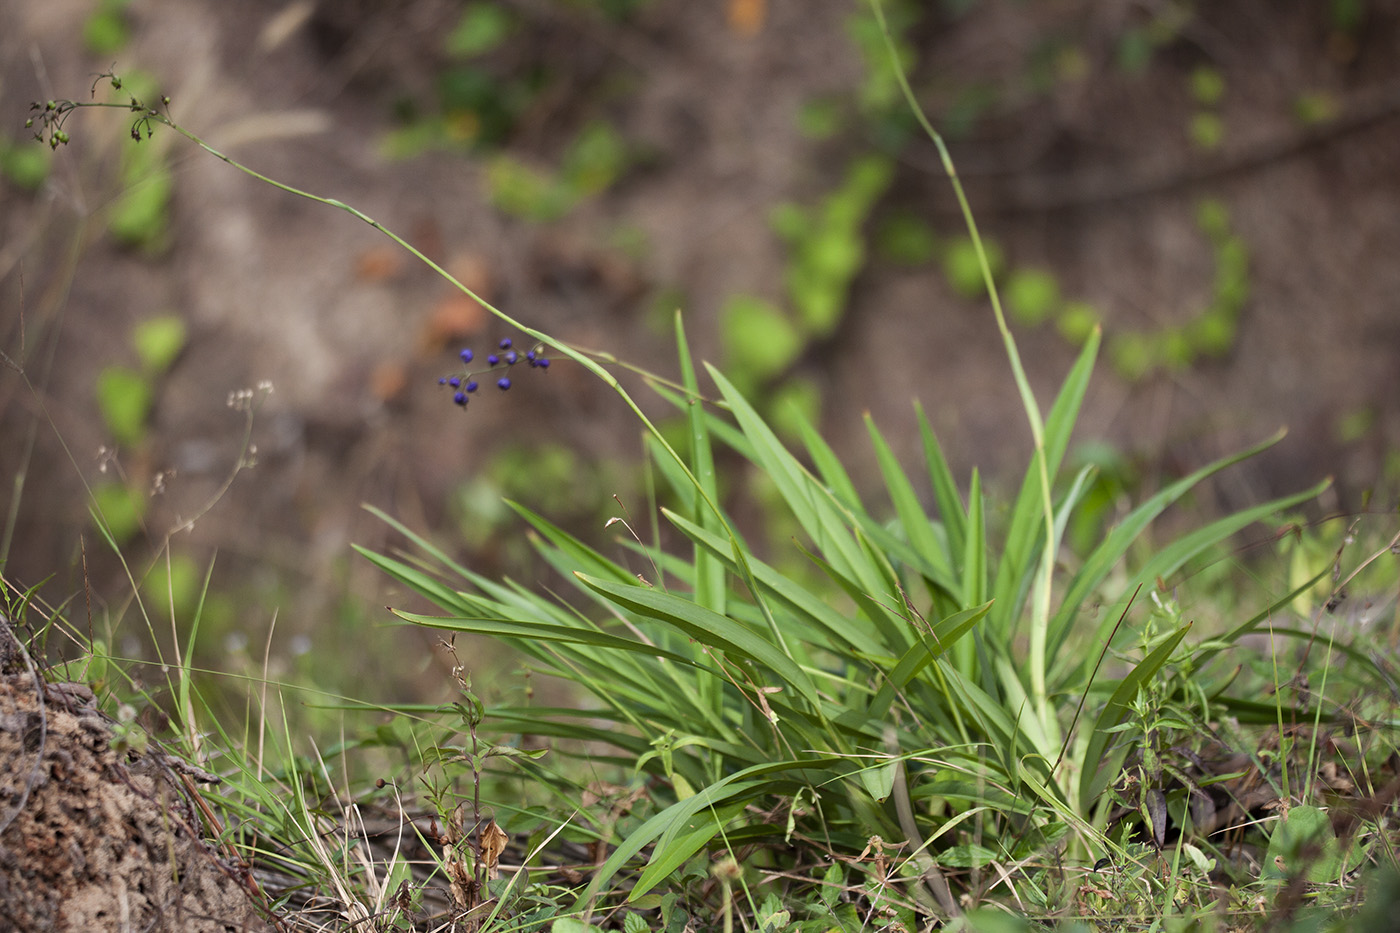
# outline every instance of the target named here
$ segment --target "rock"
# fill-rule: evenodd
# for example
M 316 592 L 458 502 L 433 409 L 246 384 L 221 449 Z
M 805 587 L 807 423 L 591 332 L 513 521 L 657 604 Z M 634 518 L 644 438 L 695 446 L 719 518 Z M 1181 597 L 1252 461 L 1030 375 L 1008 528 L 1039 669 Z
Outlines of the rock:
M 4 619 L 0 618 L 0 801 L 0 931 L 177 931 L 183 933 L 239 933 L 272 929 L 250 899 L 251 883 L 245 869 L 219 853 L 201 837 L 201 821 L 190 791 L 195 780 L 215 779 L 152 746 L 143 754 L 113 750 L 111 722 L 97 708 L 92 691 L 84 684 L 48 683 L 32 667 Z

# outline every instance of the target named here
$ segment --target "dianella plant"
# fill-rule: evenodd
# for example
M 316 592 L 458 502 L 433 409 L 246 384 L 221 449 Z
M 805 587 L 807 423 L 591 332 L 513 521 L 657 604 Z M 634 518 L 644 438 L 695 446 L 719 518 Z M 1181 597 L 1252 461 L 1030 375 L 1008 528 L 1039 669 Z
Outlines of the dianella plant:
M 1169 682 L 1188 655 L 1189 622 L 1145 633 L 1128 618 L 1130 601 L 1248 525 L 1317 494 L 1322 486 L 1214 520 L 1124 568 L 1128 550 L 1160 513 L 1209 476 L 1278 440 L 1217 461 L 1166 487 L 1128 513 L 1070 573 L 1057 573 L 1060 537 L 1089 485 L 1090 470 L 1066 477 L 1060 470 L 1099 347 L 1097 334 L 1088 341 L 1048 413 L 1003 534 L 993 541 L 987 531 L 988 504 L 975 471 L 963 493 L 922 410 L 918 414 L 925 460 L 918 477 L 903 469 L 873 419 L 867 424 L 889 501 L 868 507 L 836 454 L 809 425 L 801 450 L 790 450 L 719 370 L 706 369 L 718 397 L 706 402 L 678 317 L 679 388 L 656 387 L 685 414 L 689 431 L 683 452 L 653 435 L 654 462 L 676 505 L 659 513 L 690 545 L 687 558 L 634 544 L 649 571 L 639 574 L 519 504 L 541 555 L 576 588 L 573 600 L 475 573 L 388 517 L 429 559 L 411 561 L 369 552 L 364 556 L 441 608 L 442 615 L 398 613 L 416 624 L 498 638 L 531 659 L 537 669 L 570 681 L 593 699 L 586 709 L 494 708 L 483 719 L 499 730 L 588 740 L 648 778 L 656 813 L 619 843 L 593 884 L 599 886 L 646 848 L 651 854 L 630 895 L 638 898 L 707 845 L 802 840 L 833 856 L 869 852 L 872 838 L 894 843 L 933 906 L 951 907 L 944 870 L 1013 866 L 1050 847 L 1098 858 L 1108 850 L 1106 794 L 1133 748 L 1125 724 L 1146 684 Z M 749 548 L 722 500 L 715 468 L 718 445 L 740 456 L 779 493 L 788 518 L 801 530 L 799 571 L 781 570 Z M 933 509 L 926 509 L 918 487 L 932 488 Z M 1262 613 L 1232 634 L 1235 639 L 1264 618 Z

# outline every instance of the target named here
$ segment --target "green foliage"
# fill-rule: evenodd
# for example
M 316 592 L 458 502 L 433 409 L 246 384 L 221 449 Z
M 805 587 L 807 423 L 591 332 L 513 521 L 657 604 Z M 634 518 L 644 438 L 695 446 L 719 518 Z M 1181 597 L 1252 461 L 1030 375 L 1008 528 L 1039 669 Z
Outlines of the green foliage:
M 1337 837 L 1330 820 L 1324 811 L 1314 806 L 1294 806 L 1283 812 L 1272 830 L 1263 866 L 1263 879 L 1282 879 L 1300 876 L 1314 884 L 1334 884 L 1343 872 L 1343 860 Z M 1357 867 L 1353 859 L 1347 869 Z
M 1224 123 L 1218 114 L 1206 111 L 1201 111 L 1194 114 L 1190 120 L 1188 132 L 1191 141 L 1197 148 L 1207 151 L 1212 151 L 1220 148 L 1224 139 Z
M 1057 310 L 1061 300 L 1058 280 L 1050 272 L 1034 269 L 1014 271 L 1009 277 L 1005 289 L 1004 300 L 1012 316 L 1023 324 L 1030 326 L 1038 325 L 1048 319 Z
M 1190 76 L 1189 81 L 1192 97 L 1200 105 L 1204 107 L 1213 107 L 1219 104 L 1225 93 L 1225 80 L 1223 76 L 1217 69 L 1202 65 L 1193 70 Z
M 1365 20 L 1367 9 L 1367 0 L 1329 0 L 1328 7 L 1328 14 L 1331 27 L 1339 32 L 1348 33 L 1355 32 Z
M 882 255 L 894 261 L 909 265 L 920 265 L 932 259 L 938 246 L 937 238 L 927 223 L 910 213 L 898 212 L 882 221 L 875 240 Z
M 169 244 L 170 203 L 174 192 L 174 178 L 158 150 L 151 145 L 129 147 L 123 151 L 122 190 L 108 209 L 107 226 L 109 233 L 121 244 L 142 249 L 150 253 L 160 253 Z
M 595 121 L 585 126 L 566 151 L 561 166 L 561 182 L 580 199 L 602 192 L 615 183 L 626 167 L 630 157 L 626 143 L 608 123 Z
M 1109 339 L 1108 354 L 1120 376 L 1129 381 L 1139 381 L 1162 369 L 1180 370 L 1194 364 L 1200 357 L 1221 357 L 1232 350 L 1236 342 L 1239 316 L 1250 294 L 1249 255 L 1244 241 L 1232 232 L 1228 211 L 1222 203 L 1206 198 L 1197 206 L 1197 224 L 1213 246 L 1216 268 L 1211 299 L 1204 309 L 1178 327 L 1156 332 L 1117 332 Z
M 942 257 L 943 270 L 953 290 L 964 298 L 973 299 L 982 297 L 986 291 L 986 283 L 976 246 L 969 237 L 960 237 L 949 243 Z M 983 245 L 991 275 L 995 279 L 1003 273 L 1005 265 L 1004 253 L 995 241 L 984 239 Z
M 1145 72 L 1155 50 L 1148 30 L 1141 28 L 1133 28 L 1126 31 L 1120 36 L 1117 48 L 1117 60 L 1119 68 L 1127 74 L 1136 75 Z
M 624 169 L 629 157 L 625 142 L 605 123 L 594 123 L 584 128 L 565 153 L 560 170 L 556 172 L 529 165 L 507 154 L 496 155 L 487 166 L 488 195 L 492 204 L 503 212 L 535 222 L 550 222 L 565 216 L 586 198 L 604 190 L 614 182 Z
M 545 170 L 528 165 L 509 155 L 498 155 L 488 163 L 486 178 L 489 199 L 495 207 L 505 213 L 535 222 L 548 222 L 566 215 L 574 206 L 573 194 L 554 176 Z
M 104 423 L 116 442 L 123 445 L 136 445 L 144 438 L 147 419 L 154 400 L 152 386 L 142 373 L 123 366 L 116 365 L 106 367 L 98 374 L 96 385 L 97 400 Z
M 131 0 L 100 0 L 95 10 L 89 16 L 83 25 L 83 41 L 89 53 L 100 57 L 116 53 L 126 46 L 130 38 L 130 28 L 127 21 L 126 10 Z
M 904 36 L 921 18 L 920 6 L 909 0 L 885 3 L 885 15 L 894 38 L 895 56 L 889 52 L 879 19 L 863 5 L 846 20 L 846 30 L 859 52 L 863 65 L 863 80 L 857 92 L 857 106 L 873 131 L 877 143 L 885 149 L 897 149 L 911 138 L 916 126 L 903 100 L 900 85 L 900 74 L 909 72 L 916 63 L 915 48 Z
M 893 169 L 889 160 L 879 156 L 867 156 L 854 161 L 848 168 L 845 182 L 815 210 L 804 209 L 792 204 L 781 205 L 773 214 L 773 228 L 789 244 L 791 255 L 785 274 L 785 284 L 803 333 L 822 338 L 835 330 L 845 309 L 849 287 L 865 262 L 863 225 L 877 201 L 892 181 Z
M 1306 127 L 1312 127 L 1327 123 L 1336 118 L 1339 112 L 1339 103 L 1333 95 L 1325 91 L 1316 91 L 1301 93 L 1294 101 L 1294 114 L 1299 123 Z
M 514 25 L 512 15 L 499 4 L 490 2 L 472 2 L 464 6 L 457 25 L 449 33 L 444 42 L 444 50 L 453 57 L 470 58 L 493 50 L 506 41 Z
M 164 315 L 141 322 L 134 328 L 131 339 L 132 345 L 140 359 L 143 372 L 152 376 L 162 374 L 170 368 L 184 348 L 186 339 L 186 329 L 182 319 L 174 315 Z
M 172 611 L 176 618 L 188 621 L 198 608 L 203 595 L 204 576 L 200 569 L 193 559 L 184 554 L 172 554 L 167 561 L 156 561 L 142 585 L 144 600 L 159 611 Z
M 52 150 L 42 146 L 36 146 L 26 141 L 10 142 L 0 138 L 0 174 L 17 187 L 26 191 L 36 191 L 48 177 Z
M 828 99 L 808 101 L 799 108 L 797 118 L 798 127 L 804 136 L 813 140 L 824 140 L 833 137 L 840 131 L 843 122 L 841 112 L 835 101 Z
M 1093 305 L 1082 301 L 1070 301 L 1065 304 L 1056 320 L 1056 327 L 1064 338 L 1072 344 L 1081 345 L 1102 323 L 1102 316 Z
M 118 544 L 130 540 L 141 528 L 145 513 L 145 498 L 123 483 L 113 481 L 94 484 L 91 490 L 91 509 L 96 524 L 106 529 L 111 539 Z
M 752 387 L 779 374 L 797 358 L 805 343 L 802 335 L 781 309 L 759 298 L 748 296 L 734 296 L 728 300 L 721 314 L 720 324 L 726 359 L 734 371 L 743 374 L 746 384 Z
M 174 362 L 183 348 L 185 340 L 184 323 L 174 314 L 153 318 L 141 323 L 132 332 L 131 343 L 141 361 L 141 368 L 136 370 L 120 365 L 106 366 L 98 375 L 95 387 L 96 398 L 104 423 L 115 441 L 121 445 L 136 446 L 144 440 L 149 413 L 154 402 L 156 382 Z

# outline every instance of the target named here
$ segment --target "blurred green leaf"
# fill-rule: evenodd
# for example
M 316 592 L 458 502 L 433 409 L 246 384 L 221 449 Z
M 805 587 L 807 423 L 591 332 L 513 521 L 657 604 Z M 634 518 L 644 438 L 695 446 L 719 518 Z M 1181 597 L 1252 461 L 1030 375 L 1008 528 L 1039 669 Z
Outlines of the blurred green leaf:
M 918 265 L 931 260 L 937 245 L 937 239 L 928 224 L 912 214 L 900 212 L 886 219 L 881 225 L 876 237 L 877 247 L 883 255 L 895 261 L 910 265 Z
M 1300 877 L 1313 884 L 1329 884 L 1337 881 L 1342 865 L 1340 846 L 1328 815 L 1315 806 L 1300 805 L 1283 810 L 1280 818 L 1273 826 L 1263 867 L 1262 877 L 1279 879 Z
M 778 374 L 794 361 L 806 342 L 781 310 L 760 298 L 738 294 L 728 300 L 721 314 L 721 331 L 726 357 L 736 376 L 761 381 Z
M 120 482 L 106 482 L 93 485 L 92 490 L 92 508 L 95 520 L 107 529 L 114 543 L 121 544 L 129 540 L 140 530 L 145 511 L 145 499 Z
M 1041 324 L 1054 313 L 1060 301 L 1059 280 L 1049 271 L 1034 269 L 1014 271 L 1008 278 L 1002 294 L 1008 309 L 1015 318 L 1025 325 L 1032 326 Z
M 825 99 L 806 102 L 799 108 L 797 121 L 799 130 L 806 138 L 816 141 L 829 139 L 841 129 L 842 123 L 841 109 L 835 100 Z
M 1200 106 L 1210 107 L 1219 103 L 1225 93 L 1225 79 L 1218 69 L 1206 65 L 1202 65 L 1193 70 L 1190 76 L 1191 95 Z
M 145 438 L 146 421 L 153 403 L 153 393 L 146 376 L 125 367 L 111 366 L 100 371 L 96 384 L 97 403 L 105 424 L 116 442 L 123 445 L 137 445 Z
M 974 299 L 983 297 L 987 292 L 981 263 L 974 244 L 969 237 L 961 237 L 950 242 L 942 259 L 944 272 L 953 290 L 963 298 Z M 983 246 L 993 278 L 998 279 L 1004 270 L 1005 263 L 1003 251 L 992 239 L 983 238 Z
M 628 152 L 625 142 L 611 126 L 601 121 L 595 121 L 586 125 L 569 147 L 563 158 L 561 173 L 563 183 L 571 188 L 580 197 L 592 195 L 604 190 L 613 184 L 626 168 Z
M 528 165 L 513 157 L 503 154 L 491 159 L 487 166 L 486 179 L 489 199 L 493 206 L 505 213 L 536 222 L 546 222 L 558 219 L 568 213 L 577 203 L 577 193 L 563 184 L 551 173 L 543 169 Z
M 504 42 L 512 30 L 513 22 L 511 15 L 502 5 L 492 2 L 474 2 L 465 6 L 457 24 L 445 39 L 444 49 L 450 55 L 466 58 L 489 52 Z
M 1197 148 L 1208 151 L 1219 149 L 1223 142 L 1225 131 L 1223 120 L 1217 113 L 1201 111 L 1193 115 L 1189 125 L 1189 135 L 1192 142 Z
M 130 41 L 130 31 L 124 10 L 127 5 L 126 0 L 104 0 L 83 24 L 83 44 L 92 55 L 106 56 L 119 51 Z
M 168 561 L 156 561 L 142 585 L 143 594 L 149 605 L 164 613 L 174 612 L 177 619 L 188 621 L 198 604 L 202 592 L 203 576 L 192 558 L 184 554 L 171 554 Z
M 1102 317 L 1099 311 L 1091 304 L 1081 301 L 1070 301 L 1063 305 L 1055 323 L 1062 336 L 1073 344 L 1082 344 L 1101 323 Z
M 154 375 L 166 372 L 184 348 L 186 333 L 183 321 L 176 315 L 165 315 L 144 321 L 137 325 L 132 334 L 132 344 L 141 360 L 143 369 L 148 374 Z
M 138 247 L 154 252 L 164 249 L 168 242 L 170 202 L 174 192 L 174 179 L 169 170 L 156 164 L 148 173 L 133 179 L 112 204 L 107 215 L 107 226 L 114 239 L 125 245 Z
M 0 140 L 0 172 L 16 186 L 27 191 L 37 190 L 48 177 L 52 152 L 50 148 L 36 142 L 24 141 L 10 143 Z
M 1135 27 L 1125 31 L 1119 39 L 1117 51 L 1118 68 L 1130 75 L 1139 75 L 1145 72 L 1155 49 L 1150 35 L 1146 29 Z

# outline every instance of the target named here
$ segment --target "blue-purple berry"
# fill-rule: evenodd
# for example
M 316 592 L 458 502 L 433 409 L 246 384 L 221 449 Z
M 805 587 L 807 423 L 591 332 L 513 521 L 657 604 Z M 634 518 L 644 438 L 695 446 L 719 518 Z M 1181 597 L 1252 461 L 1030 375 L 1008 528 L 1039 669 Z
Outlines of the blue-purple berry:
M 551 362 L 549 358 L 541 357 L 534 363 L 538 368 L 545 369 L 549 367 Z
M 511 380 L 506 377 L 502 377 L 496 382 L 500 390 L 505 391 L 511 387 Z
M 460 387 L 461 383 L 461 378 L 457 376 L 452 376 L 447 380 L 448 384 L 455 388 Z
M 505 338 L 500 341 L 499 346 L 501 350 L 509 349 L 512 345 L 512 340 L 509 338 Z
M 448 377 L 440 377 L 438 381 L 439 385 L 446 385 L 448 382 Z
M 490 366 L 495 366 L 500 362 L 500 358 L 497 354 L 492 354 L 488 356 L 487 361 Z
M 455 403 L 460 406 L 466 406 L 468 401 L 467 395 L 464 392 L 458 391 L 453 397 Z
M 469 380 L 464 386 L 466 393 L 472 393 L 476 391 L 478 387 L 478 383 L 474 380 Z
M 474 358 L 474 352 L 469 348 L 465 348 L 460 352 L 460 357 L 463 362 L 464 363 L 468 364 L 472 362 Z
M 507 364 L 514 365 L 519 359 L 518 355 L 513 349 L 505 354 L 504 358 Z

